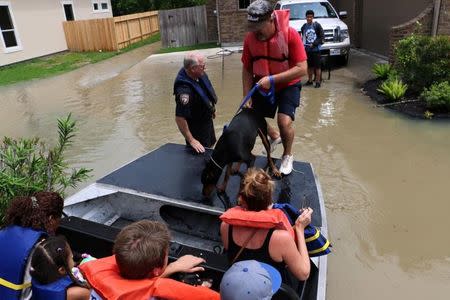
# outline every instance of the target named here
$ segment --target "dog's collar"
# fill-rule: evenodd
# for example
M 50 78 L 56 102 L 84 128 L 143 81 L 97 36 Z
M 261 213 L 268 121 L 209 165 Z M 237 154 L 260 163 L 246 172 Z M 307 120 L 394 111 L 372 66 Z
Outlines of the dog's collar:
M 212 154 L 210 158 L 211 160 L 219 169 L 223 170 L 223 167 L 222 167 L 213 159 Z

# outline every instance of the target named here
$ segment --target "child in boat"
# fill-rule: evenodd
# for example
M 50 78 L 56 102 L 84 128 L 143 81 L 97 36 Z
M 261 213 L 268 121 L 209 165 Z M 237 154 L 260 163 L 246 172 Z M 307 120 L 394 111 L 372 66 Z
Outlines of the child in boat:
M 79 273 L 74 266 L 73 253 L 66 239 L 62 236 L 49 237 L 49 238 L 38 244 L 34 251 L 32 256 L 30 273 L 32 277 L 32 294 L 34 300 L 56 299 L 79 300 L 86 300 L 90 299 L 90 291 L 88 285 L 80 275 L 74 276 L 74 272 Z
M 124 299 L 143 300 L 154 299 L 177 300 L 187 299 L 208 300 L 220 300 L 220 295 L 207 287 L 201 282 L 195 282 L 191 285 L 168 278 L 175 273 L 192 273 L 205 270 L 199 264 L 205 262 L 203 258 L 187 255 L 182 256 L 176 261 L 168 263 L 170 236 L 169 230 L 165 224 L 157 221 L 143 220 L 125 226 L 117 236 L 113 249 L 114 255 L 85 263 L 79 267 L 92 288 L 92 299 Z

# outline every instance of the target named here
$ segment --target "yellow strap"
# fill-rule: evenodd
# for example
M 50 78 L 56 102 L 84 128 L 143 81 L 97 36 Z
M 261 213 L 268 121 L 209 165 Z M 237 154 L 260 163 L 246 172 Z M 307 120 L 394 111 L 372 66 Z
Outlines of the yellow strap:
M 305 239 L 306 244 L 307 243 L 317 239 L 318 237 L 319 239 L 320 234 L 320 230 L 316 228 L 316 233 L 312 236 L 308 238 Z
M 31 286 L 31 282 L 27 282 L 19 285 L 12 283 L 2 278 L 0 278 L 0 285 L 1 285 L 14 290 L 22 290 Z
M 330 244 L 328 240 L 327 240 L 324 246 L 320 248 L 315 250 L 309 251 L 308 252 L 310 255 L 315 254 L 321 252 L 325 250 L 329 247 Z

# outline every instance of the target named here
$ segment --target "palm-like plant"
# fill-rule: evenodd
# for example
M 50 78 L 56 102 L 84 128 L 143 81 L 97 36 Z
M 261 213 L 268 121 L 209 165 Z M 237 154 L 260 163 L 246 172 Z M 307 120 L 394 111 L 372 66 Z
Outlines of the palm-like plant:
M 383 82 L 377 90 L 382 93 L 386 95 L 386 96 L 389 100 L 394 101 L 402 98 L 404 95 L 408 87 L 406 83 L 405 85 L 400 79 L 391 79 L 393 80 L 388 80 Z
M 82 168 L 69 170 L 69 166 L 64 157 L 65 150 L 72 144 L 76 129 L 76 123 L 69 114 L 66 118 L 58 119 L 58 142 L 56 146 L 47 150 L 47 146 L 37 138 L 27 139 L 23 138 L 16 140 L 11 138 L 5 137 L 2 144 L 0 144 L 0 221 L 3 219 L 4 213 L 10 201 L 17 196 L 26 196 L 38 191 L 56 191 L 63 195 L 67 187 L 76 187 L 76 185 L 90 177 L 91 169 Z
M 390 64 L 374 64 L 372 67 L 372 73 L 379 79 L 383 79 L 381 80 L 387 79 L 392 70 L 392 68 Z

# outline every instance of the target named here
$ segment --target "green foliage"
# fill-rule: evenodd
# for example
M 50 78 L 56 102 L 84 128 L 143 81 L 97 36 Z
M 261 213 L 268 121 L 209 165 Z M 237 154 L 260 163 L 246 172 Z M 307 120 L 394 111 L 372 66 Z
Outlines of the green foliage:
M 59 192 L 62 196 L 67 187 L 76 187 L 76 185 L 90 177 L 91 169 L 81 168 L 68 170 L 69 166 L 64 157 L 64 152 L 73 142 L 76 130 L 76 123 L 69 114 L 66 118 L 58 119 L 58 142 L 56 146 L 50 149 L 42 142 L 37 138 L 26 139 L 22 138 L 18 140 L 6 137 L 0 145 L 0 221 L 3 219 L 4 213 L 10 201 L 17 196 L 24 196 L 29 195 L 37 191 L 54 191 Z
M 433 37 L 413 34 L 399 41 L 395 51 L 395 58 L 396 62 L 395 66 L 402 78 L 410 87 L 414 91 L 419 92 L 428 87 L 435 82 L 450 81 L 450 37 L 446 36 L 441 36 Z
M 388 77 L 391 72 L 392 68 L 390 64 L 374 64 L 372 68 L 372 71 L 375 76 L 379 79 L 386 80 Z
M 448 81 L 444 81 L 444 82 L 433 84 L 429 89 L 425 89 L 421 94 L 420 98 L 426 101 L 428 107 L 432 109 L 445 109 L 450 112 L 450 85 Z
M 206 0 L 114 0 L 116 1 L 111 1 L 113 10 L 113 15 L 117 16 L 147 11 L 156 10 L 172 9 L 177 8 L 188 7 L 202 5 L 206 4 Z
M 383 82 L 377 90 L 382 93 L 386 95 L 386 96 L 389 100 L 394 101 L 402 98 L 404 95 L 408 87 L 406 83 L 405 85 L 401 80 L 397 79 L 392 79 L 394 80 L 387 80 Z

